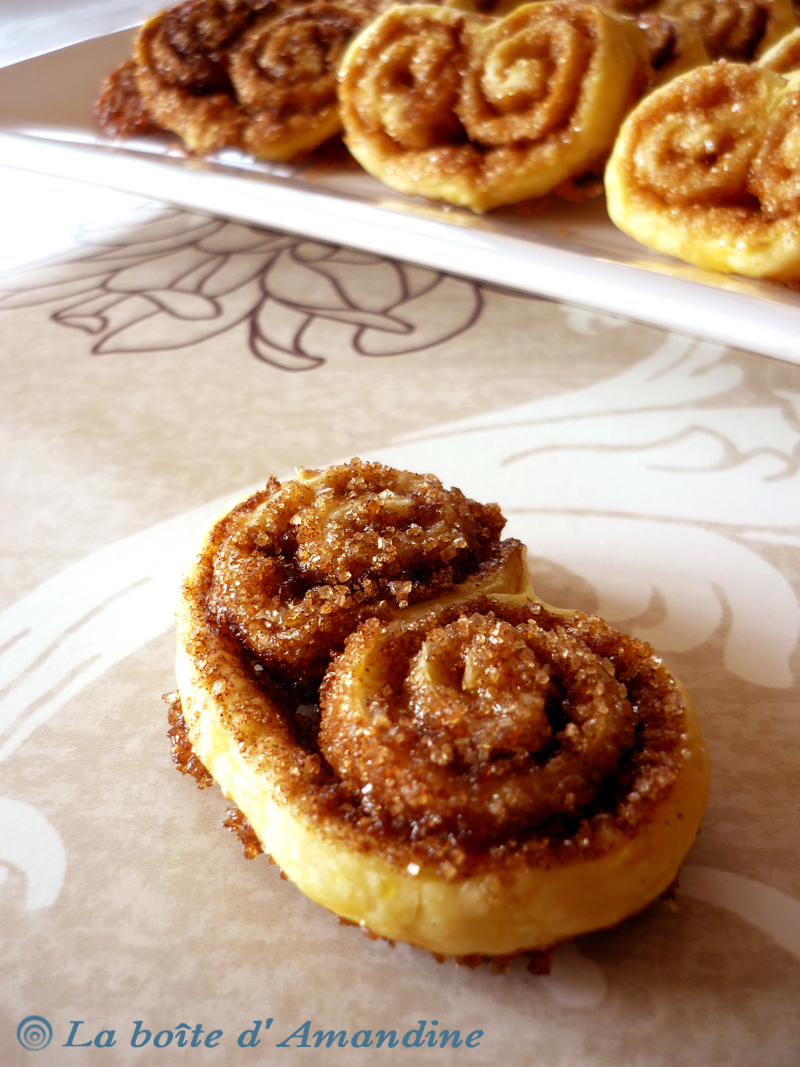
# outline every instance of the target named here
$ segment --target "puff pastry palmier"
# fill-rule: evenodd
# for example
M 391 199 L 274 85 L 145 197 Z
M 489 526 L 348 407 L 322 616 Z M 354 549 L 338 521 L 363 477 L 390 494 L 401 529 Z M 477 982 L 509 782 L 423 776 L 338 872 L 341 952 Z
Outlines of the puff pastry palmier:
M 258 158 L 273 160 L 289 160 L 316 147 L 341 130 L 336 90 L 337 68 L 346 45 L 373 13 L 376 5 L 366 0 L 312 0 L 308 3 L 287 5 L 285 9 L 263 15 L 242 36 L 228 54 L 228 71 L 236 99 L 249 118 L 242 131 L 242 146 Z
M 429 196 L 480 211 L 526 198 L 542 196 L 564 182 L 602 165 L 623 117 L 647 84 L 649 66 L 645 41 L 635 24 L 591 5 L 560 0 L 526 5 L 499 20 L 423 4 L 392 8 L 365 29 L 348 47 L 341 67 L 339 97 L 347 145 L 363 167 L 400 192 Z
M 229 533 L 225 518 L 213 528 L 185 584 L 178 614 L 178 681 L 190 748 L 250 822 L 264 847 L 302 891 L 343 918 L 391 940 L 403 940 L 438 954 L 476 959 L 540 951 L 579 933 L 610 925 L 638 911 L 670 886 L 700 822 L 708 791 L 708 761 L 695 714 L 684 691 L 646 644 L 621 635 L 595 617 L 549 608 L 526 591 L 524 566 L 486 569 L 424 601 L 367 613 L 330 661 L 311 708 L 307 679 L 299 689 L 277 674 L 225 620 L 211 594 L 216 556 Z M 381 570 L 378 529 L 414 529 L 407 514 L 399 525 L 396 499 L 403 495 L 391 475 L 388 487 L 370 499 L 388 513 L 365 523 L 364 560 Z M 348 534 L 346 554 L 331 565 L 354 573 L 353 557 L 362 555 Z M 337 477 L 301 474 L 304 488 L 316 478 L 323 512 L 327 487 Z M 317 519 L 308 516 L 315 546 L 328 544 Z M 280 515 L 286 512 L 281 488 L 270 486 Z M 440 518 L 425 527 L 439 544 Z M 375 465 L 363 465 L 362 474 L 376 477 Z M 349 530 L 360 503 L 341 527 Z
M 317 147 L 341 128 L 336 99 L 336 68 L 346 43 L 373 13 L 377 3 L 365 0 L 189 0 L 154 17 L 141 28 L 135 43 L 136 84 L 148 113 L 156 124 L 179 135 L 188 149 L 201 155 L 228 146 L 243 148 L 259 158 L 280 161 L 292 159 Z
M 674 255 L 701 268 L 788 281 L 800 278 L 800 202 L 796 191 L 800 186 L 800 94 L 797 74 L 784 77 L 758 67 L 721 61 L 678 78 L 643 101 L 625 121 L 605 174 L 608 213 L 618 227 L 652 249 Z

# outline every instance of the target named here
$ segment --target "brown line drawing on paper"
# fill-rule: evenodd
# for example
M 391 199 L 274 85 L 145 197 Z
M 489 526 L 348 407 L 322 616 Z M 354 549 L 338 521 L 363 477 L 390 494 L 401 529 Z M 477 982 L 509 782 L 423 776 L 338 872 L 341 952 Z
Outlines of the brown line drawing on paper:
M 77 238 L 84 247 L 77 253 L 0 278 L 0 310 L 57 303 L 49 318 L 58 324 L 85 331 L 93 340 L 92 355 L 175 350 L 208 340 L 246 323 L 249 349 L 256 358 L 281 370 L 296 371 L 318 368 L 330 357 L 330 331 L 335 331 L 337 347 L 365 357 L 397 356 L 418 352 L 452 339 L 472 327 L 481 315 L 484 297 L 480 285 L 426 268 L 400 263 L 384 257 L 168 208 L 124 229 L 84 229 Z

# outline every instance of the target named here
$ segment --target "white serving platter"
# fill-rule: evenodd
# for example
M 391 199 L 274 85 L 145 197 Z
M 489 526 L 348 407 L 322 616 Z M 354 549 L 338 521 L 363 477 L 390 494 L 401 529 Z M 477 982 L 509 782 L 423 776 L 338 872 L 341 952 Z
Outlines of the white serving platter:
M 357 248 L 511 288 L 588 307 L 800 364 L 800 293 L 779 285 L 705 272 L 651 252 L 619 232 L 608 220 L 602 198 L 579 205 L 562 204 L 531 215 L 512 208 L 481 216 L 421 199 L 400 196 L 357 168 L 315 165 L 307 167 L 258 163 L 238 152 L 226 151 L 204 160 L 187 157 L 169 137 L 136 138 L 122 144 L 100 136 L 92 118 L 92 101 L 104 76 L 130 54 L 132 30 L 94 39 L 0 69 L 0 165 L 85 181 L 200 211 Z

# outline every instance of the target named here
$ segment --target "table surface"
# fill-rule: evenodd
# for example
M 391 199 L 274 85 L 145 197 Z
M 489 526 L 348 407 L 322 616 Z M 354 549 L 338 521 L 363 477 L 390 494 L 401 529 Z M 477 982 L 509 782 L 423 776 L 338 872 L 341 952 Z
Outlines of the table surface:
M 0 897 L 0 1058 L 5 1066 L 32 1062 L 16 1031 L 30 1015 L 47 1019 L 54 1035 L 36 1063 L 159 1064 L 175 1054 L 131 1043 L 136 1020 L 155 1037 L 184 1023 L 203 1027 L 195 1062 L 271 1065 L 288 1054 L 274 1047 L 311 1019 L 311 1030 L 346 1031 L 347 1047 L 293 1048 L 297 1063 L 343 1065 L 366 1059 L 350 1040 L 357 1031 L 412 1030 L 422 1020 L 482 1035 L 477 1047 L 449 1052 L 450 1062 L 562 1065 L 797 1064 L 800 1051 L 800 793 L 798 647 L 800 614 L 800 367 L 352 250 L 183 211 L 72 181 L 0 169 L 0 404 L 2 523 L 0 530 Z M 500 502 L 512 534 L 528 543 L 537 592 L 552 603 L 591 610 L 654 644 L 689 687 L 697 704 L 713 761 L 712 799 L 673 908 L 660 901 L 624 925 L 560 948 L 552 976 L 537 979 L 515 964 L 506 976 L 440 964 L 423 952 L 366 939 L 302 897 L 262 858 L 247 863 L 234 837 L 221 831 L 227 805 L 216 790 L 198 791 L 171 766 L 162 693 L 174 688 L 172 623 L 177 586 L 200 532 L 225 503 L 268 479 L 357 455 L 436 474 L 478 499 Z M 422 1064 L 440 1053 L 370 1048 L 370 1061 Z M 237 1035 L 261 1021 L 258 1047 L 239 1047 Z M 212 1030 L 223 1031 L 214 1049 L 201 1043 Z

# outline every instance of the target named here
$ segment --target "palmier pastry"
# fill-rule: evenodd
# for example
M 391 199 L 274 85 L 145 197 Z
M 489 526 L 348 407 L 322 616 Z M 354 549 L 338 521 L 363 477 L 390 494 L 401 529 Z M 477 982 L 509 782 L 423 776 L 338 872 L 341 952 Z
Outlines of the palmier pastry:
M 797 75 L 783 76 L 752 66 L 721 61 L 683 76 L 644 99 L 624 123 L 605 175 L 608 212 L 619 228 L 656 251 L 672 254 L 698 267 L 759 277 L 792 280 L 800 278 L 800 88 Z
M 284 10 L 262 16 L 242 36 L 229 53 L 228 70 L 236 99 L 249 118 L 242 131 L 242 146 L 258 158 L 273 160 L 289 160 L 316 147 L 341 130 L 336 90 L 338 65 L 346 45 L 372 13 L 375 5 L 365 0 L 314 0 L 308 3 L 290 5 Z
M 265 160 L 290 160 L 317 147 L 341 128 L 336 99 L 336 68 L 346 43 L 371 15 L 377 3 L 366 0 L 189 0 L 150 19 L 139 32 L 135 45 L 135 81 L 145 107 L 154 124 L 178 134 L 188 149 L 202 155 L 227 146 L 242 148 Z
M 310 564 L 305 582 L 320 583 L 322 571 L 351 590 L 353 628 L 348 638 L 327 642 L 336 648 L 318 690 L 307 683 L 323 666 L 301 667 L 301 686 L 289 682 L 283 655 L 279 672 L 254 641 L 226 616 L 214 591 L 217 557 L 234 532 L 225 518 L 212 529 L 184 586 L 178 617 L 178 681 L 189 746 L 249 821 L 263 846 L 302 891 L 343 918 L 391 940 L 403 940 L 441 955 L 477 959 L 543 951 L 568 937 L 619 922 L 669 888 L 699 826 L 708 791 L 708 760 L 690 699 L 647 644 L 621 635 L 597 618 L 547 607 L 523 589 L 527 579 L 518 557 L 509 567 L 459 564 L 443 556 L 444 528 L 455 521 L 451 542 L 477 542 L 466 529 L 484 521 L 478 506 L 460 496 L 430 511 L 423 500 L 443 492 L 434 481 L 364 463 L 277 483 L 233 511 L 236 525 L 245 513 L 264 531 L 264 554 L 295 559 L 283 596 L 299 601 L 298 568 Z M 398 544 L 397 560 L 410 600 L 429 591 L 437 595 L 402 607 L 392 600 L 383 541 Z M 368 572 L 381 590 L 365 613 L 357 595 Z M 298 510 L 288 500 L 295 487 L 314 488 L 315 496 Z M 252 618 L 260 623 L 264 599 L 252 596 Z M 414 564 L 410 557 L 430 539 L 432 550 Z M 285 527 L 289 514 L 299 516 L 297 538 Z M 465 550 L 491 560 L 499 542 L 491 548 Z M 437 577 L 442 566 L 452 568 L 452 586 Z M 254 591 L 258 583 L 241 570 L 238 580 Z M 271 518 L 263 510 L 270 497 L 276 502 Z
M 400 192 L 429 196 L 480 211 L 548 193 L 560 184 L 602 165 L 623 117 L 648 83 L 648 53 L 642 34 L 632 22 L 591 5 L 563 1 L 527 4 L 499 20 L 423 4 L 392 8 L 365 29 L 348 47 L 341 67 L 339 97 L 347 145 L 364 168 Z

